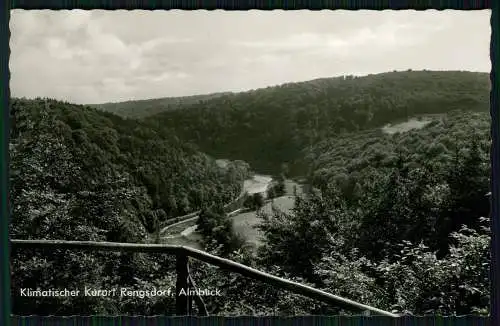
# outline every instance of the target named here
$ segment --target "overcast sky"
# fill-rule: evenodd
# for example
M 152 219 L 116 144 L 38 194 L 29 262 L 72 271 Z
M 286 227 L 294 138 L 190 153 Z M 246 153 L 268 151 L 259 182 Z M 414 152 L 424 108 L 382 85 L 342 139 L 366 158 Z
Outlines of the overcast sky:
M 365 74 L 409 69 L 490 71 L 489 47 L 490 37 L 490 11 L 287 11 L 256 11 L 238 12 L 210 11 L 86 11 L 12 10 L 10 23 L 11 35 L 10 45 L 11 95 L 17 97 L 48 97 L 84 104 L 200 94 L 223 91 L 238 91 L 258 88 L 293 81 L 300 81 L 346 74 Z

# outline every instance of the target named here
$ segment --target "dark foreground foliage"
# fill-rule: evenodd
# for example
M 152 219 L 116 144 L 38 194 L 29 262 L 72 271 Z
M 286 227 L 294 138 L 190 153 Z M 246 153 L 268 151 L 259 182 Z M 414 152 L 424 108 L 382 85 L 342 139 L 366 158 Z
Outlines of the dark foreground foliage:
M 245 165 L 231 164 L 225 169 L 220 168 L 213 159 L 180 142 L 174 137 L 161 136 L 143 124 L 85 107 L 44 99 L 28 100 L 15 98 L 11 102 L 12 129 L 10 146 L 12 221 L 10 237 L 20 239 L 50 239 L 131 242 L 143 242 L 148 240 L 149 234 L 156 231 L 159 223 L 171 217 L 198 209 L 207 203 L 228 203 L 240 194 L 243 181 L 248 173 Z M 164 269 L 160 272 L 164 259 L 150 262 L 139 255 L 87 254 L 66 252 L 52 253 L 13 253 L 13 283 L 15 289 L 26 287 L 45 289 L 63 287 L 81 288 L 85 285 L 103 289 L 118 285 L 140 286 L 140 282 L 130 278 L 137 275 L 140 279 L 156 282 L 165 277 Z M 118 307 L 126 307 L 115 303 L 106 304 L 105 299 L 87 297 L 44 299 L 38 305 L 14 292 L 14 311 L 21 314 L 44 313 L 76 314 L 86 311 L 114 313 Z

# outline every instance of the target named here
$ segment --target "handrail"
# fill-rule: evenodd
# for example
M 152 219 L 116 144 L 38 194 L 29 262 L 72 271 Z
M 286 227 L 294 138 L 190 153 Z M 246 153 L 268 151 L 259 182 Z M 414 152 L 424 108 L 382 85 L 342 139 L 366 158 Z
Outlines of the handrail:
M 175 226 L 184 222 L 185 222 L 198 218 L 200 213 L 202 212 L 202 210 L 198 210 L 184 215 L 174 217 L 160 223 L 160 233 L 164 233 L 167 229 Z M 240 200 L 245 196 L 247 192 L 246 191 L 242 191 L 239 195 L 230 202 L 224 205 L 223 208 L 226 209 Z
M 160 224 L 160 229 L 164 229 L 168 227 L 170 227 L 176 224 L 184 222 L 190 219 L 195 218 L 201 213 L 201 210 L 197 210 L 197 211 L 187 214 L 180 216 L 175 217 L 168 219 Z
M 170 225 L 165 226 L 164 228 L 160 230 L 160 236 L 164 234 L 169 230 L 180 225 L 189 223 L 199 218 L 199 215 L 191 218 L 180 221 Z M 236 214 L 240 214 L 251 210 L 250 208 L 240 208 L 238 209 L 233 211 L 226 214 L 227 217 L 232 217 Z M 178 235 L 174 236 L 165 236 L 161 238 L 165 239 L 170 238 L 175 238 L 180 236 L 182 235 Z
M 172 223 L 163 223 L 160 227 L 160 232 L 159 230 L 160 235 L 166 232 L 167 230 L 184 223 L 186 223 L 196 219 L 199 218 L 199 214 L 201 213 L 201 210 L 186 215 L 181 218 L 177 220 L 179 218 L 175 218 L 176 221 Z
M 182 216 L 175 217 L 165 221 L 160 224 L 160 232 L 159 230 L 160 235 L 164 234 L 168 230 L 181 224 L 190 222 L 197 219 L 203 210 L 199 210 Z M 243 199 L 247 192 L 242 192 L 238 197 L 229 203 L 225 204 L 222 208 L 226 209 L 232 205 Z M 228 216 L 238 210 L 234 210 L 236 211 L 226 213 Z
M 29 240 L 11 239 L 11 243 L 14 248 L 55 249 L 62 249 L 102 251 L 149 252 L 173 254 L 177 256 L 177 284 L 182 287 L 187 285 L 187 265 L 187 257 L 191 257 L 204 262 L 232 272 L 238 273 L 242 275 L 292 292 L 301 295 L 323 302 L 349 309 L 355 308 L 364 311 L 369 311 L 381 315 L 392 317 L 399 317 L 399 315 L 356 302 L 346 298 L 341 297 L 295 282 L 278 277 L 255 269 L 233 261 L 219 257 L 197 249 L 176 245 L 123 243 L 82 241 L 44 240 Z M 185 298 L 176 297 L 180 301 L 180 309 L 185 312 Z

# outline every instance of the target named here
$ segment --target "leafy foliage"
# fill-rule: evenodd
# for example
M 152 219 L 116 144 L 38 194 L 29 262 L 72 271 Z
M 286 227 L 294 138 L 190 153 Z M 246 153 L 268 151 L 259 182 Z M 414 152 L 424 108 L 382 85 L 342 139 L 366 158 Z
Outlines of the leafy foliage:
M 485 195 L 489 188 L 488 146 L 489 140 L 487 114 L 464 112 L 455 112 L 422 129 L 401 134 L 387 135 L 363 133 L 349 143 L 344 139 L 326 139 L 311 155 L 311 183 L 318 188 L 304 198 L 297 199 L 295 209 L 290 213 L 275 212 L 269 216 L 264 216 L 261 228 L 265 234 L 265 242 L 260 252 L 262 267 L 272 262 L 281 275 L 289 274 L 302 277 L 333 293 L 388 310 L 404 313 L 420 314 L 435 313 L 447 315 L 454 314 L 488 313 L 489 300 L 489 234 L 483 223 L 489 211 L 489 202 Z M 428 149 L 447 144 L 452 149 L 436 152 Z
M 241 235 L 235 233 L 232 222 L 225 212 L 223 207 L 219 206 L 211 206 L 213 207 L 206 208 L 202 210 L 197 221 L 197 230 L 203 235 L 205 242 L 205 248 L 208 250 L 213 250 L 217 249 L 222 256 L 226 256 L 242 247 L 245 241 Z
M 253 91 L 227 95 L 205 100 L 181 110 L 173 110 L 155 115 L 146 119 L 159 130 L 168 127 L 181 139 L 195 143 L 204 151 L 212 155 L 244 160 L 250 163 L 254 169 L 266 174 L 277 174 L 281 172 L 283 163 L 287 163 L 290 176 L 304 175 L 307 171 L 301 151 L 328 137 L 375 128 L 414 116 L 426 114 L 439 114 L 462 109 L 487 112 L 489 105 L 489 75 L 484 73 L 457 72 L 412 71 L 386 73 L 361 77 L 346 77 L 321 79 L 299 83 L 292 83 Z
M 245 207 L 255 210 L 259 210 L 260 209 L 264 206 L 265 202 L 262 194 L 260 193 L 255 193 L 252 195 L 247 197 L 247 198 L 244 204 Z
M 267 197 L 271 199 L 274 198 L 284 196 L 286 193 L 285 181 L 284 178 L 280 177 L 275 184 L 272 184 L 267 193 Z

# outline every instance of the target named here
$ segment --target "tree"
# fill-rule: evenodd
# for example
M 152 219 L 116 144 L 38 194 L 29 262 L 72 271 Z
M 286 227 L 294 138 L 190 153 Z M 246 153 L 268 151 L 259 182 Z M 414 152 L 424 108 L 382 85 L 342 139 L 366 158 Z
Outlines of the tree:
M 253 210 L 257 210 L 263 207 L 265 203 L 265 201 L 261 193 L 254 193 L 246 198 L 244 204 L 244 206 Z
M 390 308 L 400 312 L 409 312 L 416 315 L 427 314 L 456 315 L 477 314 L 487 315 L 489 308 L 489 235 L 484 230 L 479 232 L 467 228 L 463 228 L 457 232 L 451 234 L 454 243 L 447 254 L 440 258 L 424 244 L 415 245 L 409 242 L 403 243 L 397 262 L 383 261 L 375 267 L 383 295 L 387 298 L 394 298 Z
M 433 203 L 436 199 L 429 196 L 438 182 L 432 178 L 430 170 L 424 167 L 410 169 L 403 155 L 399 155 L 396 166 L 388 177 L 380 175 L 369 189 L 369 196 L 365 196 L 362 218 L 359 227 L 359 237 L 357 241 L 357 247 L 370 259 L 377 261 L 386 257 L 392 257 L 400 251 L 399 246 L 402 241 L 418 242 L 423 241 L 428 245 L 433 244 L 437 219 L 437 211 L 441 208 Z
M 252 196 L 253 198 L 253 205 L 256 210 L 260 209 L 264 206 L 265 202 L 263 197 L 261 193 L 256 193 Z
M 264 234 L 264 243 L 259 250 L 259 259 L 263 265 L 272 262 L 272 264 L 280 267 L 282 273 L 304 278 L 304 280 L 315 283 L 320 282 L 319 276 L 315 273 L 314 267 L 322 258 L 326 252 L 340 249 L 342 241 L 340 229 L 348 224 L 347 211 L 343 201 L 335 189 L 330 189 L 329 193 L 324 195 L 318 192 L 313 193 L 310 197 L 303 199 L 298 197 L 291 213 L 287 214 L 275 209 L 270 216 L 262 212 L 258 215 L 264 220 L 258 227 Z
M 271 187 L 273 186 L 269 187 L 268 191 L 267 192 L 267 198 L 269 199 L 273 199 L 277 197 L 276 190 L 275 192 L 275 187 Z
M 479 140 L 477 134 L 473 134 L 470 139 L 469 148 L 463 155 L 457 148 L 453 163 L 450 167 L 447 176 L 447 182 L 450 190 L 442 213 L 440 231 L 441 237 L 446 236 L 457 231 L 464 225 L 474 229 L 478 228 L 480 218 L 488 216 L 490 207 L 488 198 L 486 194 L 489 190 L 489 181 L 487 167 L 481 156 L 479 145 Z M 440 252 L 446 252 L 446 247 L 449 242 L 441 243 Z
M 211 238 L 215 227 L 220 224 L 224 216 L 224 212 L 217 208 L 212 206 L 213 207 L 207 207 L 202 210 L 196 222 L 197 226 L 197 231 L 199 231 L 203 236 L 207 238 Z
M 212 206 L 202 210 L 197 221 L 197 230 L 203 235 L 205 246 L 207 250 L 213 250 L 217 248 L 219 253 L 222 255 L 227 255 L 232 252 L 241 248 L 245 241 L 241 236 L 235 233 L 232 221 L 224 212 L 223 206 Z
M 282 174 L 276 178 L 276 182 L 272 182 L 268 189 L 267 196 L 270 200 L 271 199 L 279 197 L 283 196 L 287 193 L 286 192 L 285 180 Z

